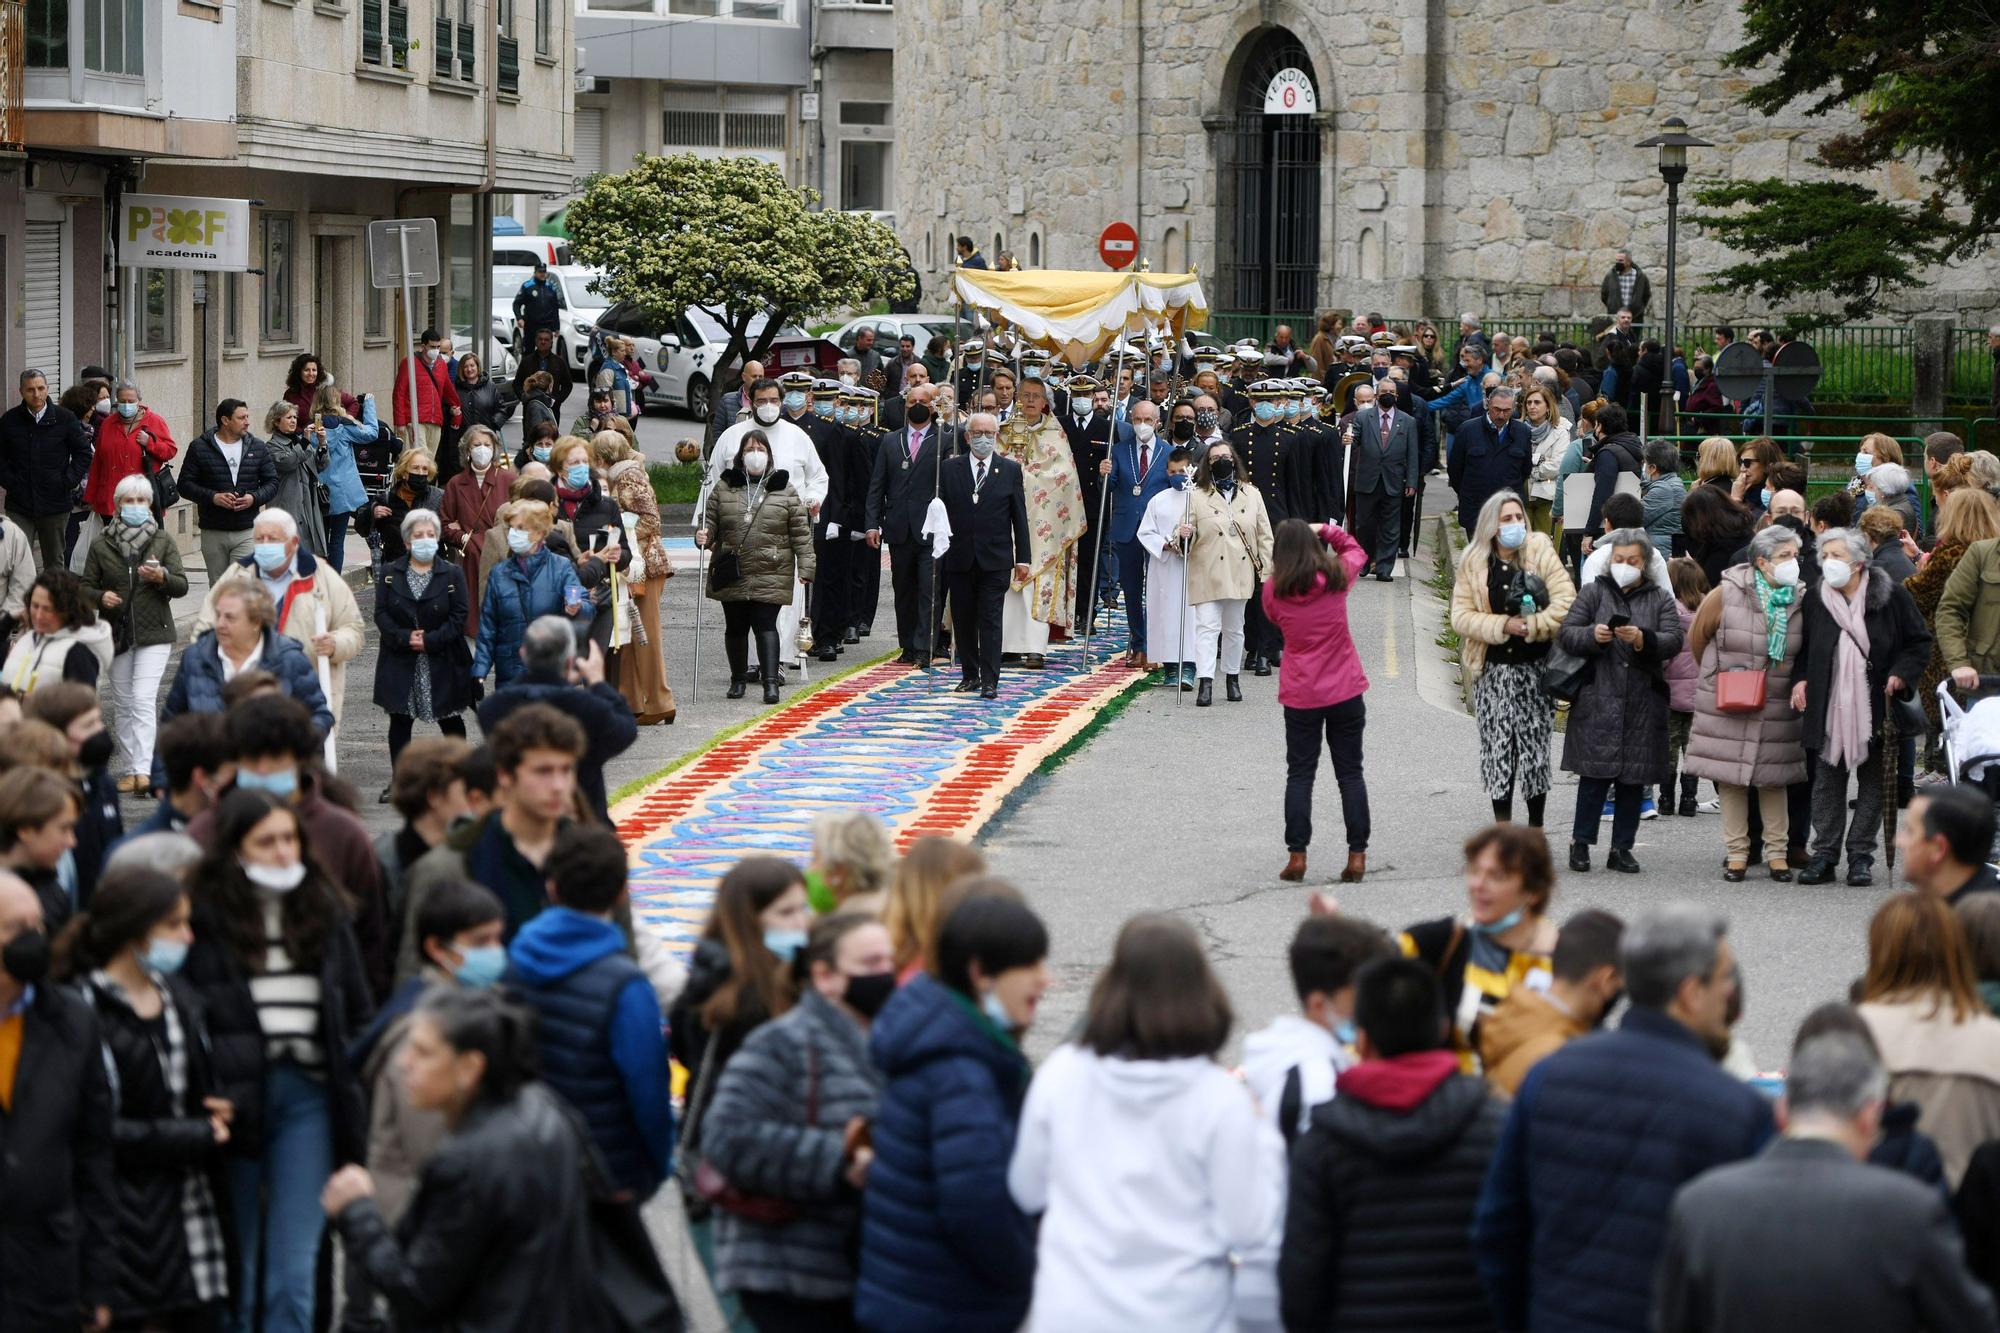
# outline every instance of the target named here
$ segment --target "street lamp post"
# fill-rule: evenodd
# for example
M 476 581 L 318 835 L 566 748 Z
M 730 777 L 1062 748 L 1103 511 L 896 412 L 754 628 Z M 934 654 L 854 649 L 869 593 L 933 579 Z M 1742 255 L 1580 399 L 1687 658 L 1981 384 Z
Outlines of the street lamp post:
M 1677 259 L 1677 219 L 1679 186 L 1688 172 L 1688 149 L 1714 146 L 1689 134 L 1686 122 L 1677 115 L 1663 121 L 1661 134 L 1641 141 L 1637 146 L 1657 148 L 1659 173 L 1667 187 L 1667 237 L 1664 342 L 1666 392 L 1670 402 L 1673 394 L 1673 363 L 1676 352 L 1674 337 L 1675 298 Z

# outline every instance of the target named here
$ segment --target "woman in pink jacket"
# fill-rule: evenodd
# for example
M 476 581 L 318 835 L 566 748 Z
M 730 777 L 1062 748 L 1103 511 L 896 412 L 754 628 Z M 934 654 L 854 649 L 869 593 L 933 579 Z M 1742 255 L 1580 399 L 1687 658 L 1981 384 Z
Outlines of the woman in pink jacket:
M 1271 574 L 1262 587 L 1262 605 L 1268 620 L 1283 633 L 1286 649 L 1277 692 L 1285 714 L 1287 763 L 1285 834 L 1289 858 L 1279 878 L 1296 881 L 1304 878 L 1311 832 L 1312 795 L 1322 735 L 1330 752 L 1341 796 L 1349 853 L 1341 881 L 1357 882 L 1364 876 L 1371 824 L 1361 758 L 1367 682 L 1347 620 L 1347 592 L 1368 559 L 1359 544 L 1342 529 L 1330 524 L 1315 529 L 1299 519 L 1281 521 L 1275 535 Z

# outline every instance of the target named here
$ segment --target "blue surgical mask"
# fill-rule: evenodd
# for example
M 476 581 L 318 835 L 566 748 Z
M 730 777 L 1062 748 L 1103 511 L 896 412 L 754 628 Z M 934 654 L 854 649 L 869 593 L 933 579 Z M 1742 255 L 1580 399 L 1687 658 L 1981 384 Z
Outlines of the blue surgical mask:
M 145 504 L 126 504 L 119 507 L 119 514 L 122 521 L 132 527 L 141 527 L 152 519 L 151 509 Z
M 533 538 L 524 528 L 509 527 L 507 535 L 507 541 L 510 551 L 517 555 L 526 554 L 533 545 Z
M 1502 523 L 1498 531 L 1498 539 L 1501 546 L 1510 550 L 1517 549 L 1524 545 L 1527 534 L 1527 526 L 1524 522 L 1515 521 Z
M 259 541 L 253 545 L 253 556 L 257 565 L 267 573 L 276 573 L 288 563 L 289 557 L 284 542 Z
M 531 455 L 534 461 L 547 463 L 551 456 L 551 446 L 545 445 L 538 445 L 531 448 Z
M 1275 404 L 1268 402 L 1261 402 L 1253 405 L 1253 414 L 1256 420 L 1263 423 L 1268 423 L 1276 419 L 1279 414 L 1279 410 Z
M 1768 509 L 1772 501 L 1773 491 L 1768 487 L 1763 487 L 1760 492 L 1760 500 L 1761 504 L 1764 508 Z
M 1491 937 L 1506 933 L 1521 922 L 1524 916 L 1524 908 L 1516 908 L 1514 911 L 1491 923 L 1470 922 L 1470 928 L 1476 933 Z
M 1185 490 L 1189 479 L 1186 472 L 1170 473 L 1168 479 L 1170 485 L 1178 490 Z
M 121 417 L 128 421 L 136 418 L 141 410 L 139 402 L 121 402 L 117 404 L 116 410 Z
M 798 412 L 806 406 L 807 394 L 801 391 L 792 391 L 786 393 L 783 398 L 784 407 L 789 412 Z
M 422 537 L 413 539 L 409 547 L 411 556 L 420 563 L 430 563 L 436 558 L 439 548 L 439 541 L 435 538 Z
M 497 944 L 468 948 L 461 952 L 461 961 L 453 971 L 454 978 L 465 987 L 483 989 L 496 985 L 505 971 L 508 959 L 504 946 Z
M 151 971 L 165 975 L 173 974 L 181 968 L 189 951 L 189 943 L 180 940 L 161 938 L 150 938 L 141 957 L 142 964 Z
M 1874 460 L 1872 454 L 1865 452 L 1859 452 L 1855 458 L 1855 471 L 1857 476 L 1866 476 L 1871 472 L 1874 466 Z
M 807 942 L 807 933 L 804 929 L 788 928 L 767 928 L 763 933 L 763 941 L 766 948 L 783 962 L 790 963 Z
M 1345 1047 L 1352 1048 L 1356 1041 L 1358 1034 L 1355 1024 L 1350 1020 L 1340 1020 L 1332 1031 L 1337 1042 Z
M 814 414 L 823 419 L 832 419 L 835 415 L 836 403 L 832 400 L 817 400 L 813 405 Z
M 1300 409 L 1300 404 L 1296 401 L 1288 401 L 1284 406 L 1284 413 L 1287 418 L 1295 418 L 1299 415 Z
M 981 1009 L 983 1014 L 998 1027 L 1004 1031 L 1011 1031 L 1014 1026 L 1013 1020 L 1008 1014 L 996 990 L 989 990 L 981 996 Z
M 572 489 L 583 489 L 589 485 L 591 478 L 591 470 L 588 464 L 573 464 L 566 468 L 564 476 L 566 484 Z
M 296 768 L 286 768 L 267 773 L 261 773 L 239 768 L 235 778 L 235 786 L 240 789 L 264 791 L 280 799 L 288 799 L 296 793 L 298 785 L 298 774 Z

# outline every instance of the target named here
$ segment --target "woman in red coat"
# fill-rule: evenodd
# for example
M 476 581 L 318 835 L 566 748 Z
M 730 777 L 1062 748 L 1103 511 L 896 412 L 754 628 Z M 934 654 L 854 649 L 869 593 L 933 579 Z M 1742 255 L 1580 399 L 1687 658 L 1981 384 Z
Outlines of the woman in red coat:
M 114 492 L 121 479 L 136 473 L 150 477 L 164 464 L 172 462 L 178 449 L 165 421 L 155 412 L 143 405 L 137 384 L 123 380 L 116 386 L 113 410 L 98 424 L 94 452 L 86 481 L 85 501 L 99 517 L 108 521 L 116 511 Z
M 440 512 L 446 543 L 463 554 L 462 566 L 471 571 L 479 571 L 485 535 L 498 520 L 498 510 L 507 503 L 515 476 L 492 428 L 478 424 L 467 428 L 460 442 L 463 468 L 446 482 Z M 477 636 L 481 587 L 478 579 L 468 579 L 469 602 L 468 635 Z

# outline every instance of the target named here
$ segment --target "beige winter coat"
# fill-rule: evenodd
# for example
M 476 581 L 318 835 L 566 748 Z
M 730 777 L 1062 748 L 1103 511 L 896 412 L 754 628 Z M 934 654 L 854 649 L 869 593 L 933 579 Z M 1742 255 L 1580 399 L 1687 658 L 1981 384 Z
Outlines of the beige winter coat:
M 1775 662 L 1768 658 L 1766 617 L 1756 594 L 1751 564 L 1725 569 L 1722 584 L 1706 595 L 1690 630 L 1690 650 L 1698 648 L 1695 705 L 1683 771 L 1733 786 L 1778 787 L 1805 780 L 1807 769 L 1802 740 L 1802 717 L 1790 705 L 1793 676 L 1803 653 L 1805 592 L 1802 584 L 1788 619 L 1783 661 Z M 1765 704 L 1760 714 L 1724 714 L 1716 708 L 1717 675 L 1720 671 L 1766 670 Z
M 1956 1023 L 1949 998 L 1937 1006 L 1929 996 L 1917 1000 L 1866 1002 L 1857 1008 L 1869 1025 L 1890 1076 L 1889 1100 L 1916 1102 L 1921 1108 L 1919 1127 L 1936 1142 L 1951 1190 L 1956 1191 L 1975 1148 L 2000 1136 L 2000 1020 L 1982 1010 Z
M 1225 499 L 1221 491 L 1190 486 L 1189 523 L 1194 530 L 1187 562 L 1187 599 L 1189 604 L 1250 599 L 1271 567 L 1273 535 L 1263 499 L 1255 487 L 1239 480 L 1232 498 Z
M 1487 585 L 1492 554 L 1491 548 L 1468 548 L 1454 581 L 1450 611 L 1451 628 L 1460 636 L 1460 654 L 1465 683 L 1469 688 L 1482 674 L 1489 645 L 1504 643 L 1509 612 L 1491 608 Z M 1523 567 L 1543 580 L 1548 589 L 1551 606 L 1527 620 L 1528 642 L 1552 641 L 1574 599 L 1575 587 L 1550 537 L 1538 532 L 1530 532 L 1519 556 Z

